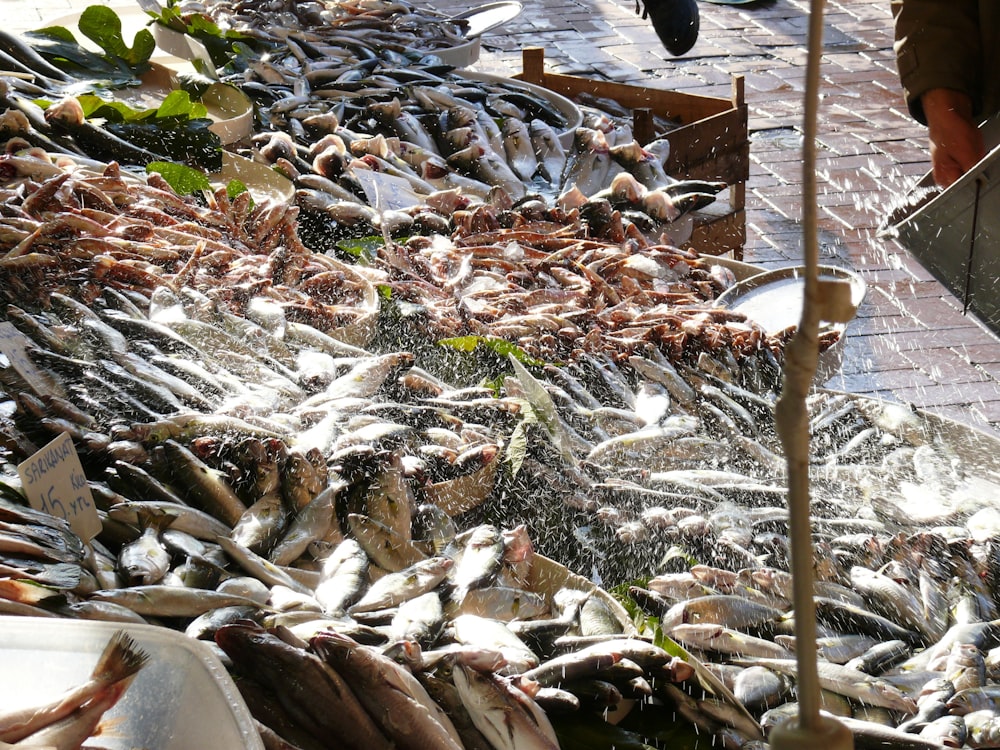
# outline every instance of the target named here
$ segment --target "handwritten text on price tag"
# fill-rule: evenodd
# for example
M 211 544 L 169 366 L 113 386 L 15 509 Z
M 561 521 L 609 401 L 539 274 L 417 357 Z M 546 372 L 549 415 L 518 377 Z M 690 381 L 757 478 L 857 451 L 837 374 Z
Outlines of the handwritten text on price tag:
M 68 521 L 73 531 L 87 543 L 103 529 L 88 484 L 70 435 L 63 433 L 25 461 L 18 465 L 18 470 L 26 497 L 32 507 Z

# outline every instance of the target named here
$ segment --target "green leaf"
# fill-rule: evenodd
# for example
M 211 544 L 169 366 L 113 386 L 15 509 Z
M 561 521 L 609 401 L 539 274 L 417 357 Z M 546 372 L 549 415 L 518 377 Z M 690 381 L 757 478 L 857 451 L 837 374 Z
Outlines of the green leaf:
M 542 366 L 547 363 L 529 356 L 518 346 L 504 339 L 494 337 L 474 336 L 463 336 L 439 340 L 438 345 L 454 348 L 459 351 L 470 352 L 474 351 L 476 347 L 481 345 L 504 357 L 513 356 L 519 363 L 535 366 Z
M 109 122 L 120 123 L 136 120 L 139 112 L 123 102 L 113 100 L 109 101 L 93 94 L 83 94 L 76 97 L 83 110 L 86 119 L 103 119 Z
M 111 57 L 123 60 L 132 68 L 148 61 L 155 48 L 155 40 L 148 29 L 142 29 L 135 35 L 132 48 L 128 46 L 123 39 L 121 21 L 117 14 L 109 6 L 93 5 L 86 8 L 81 14 L 78 24 L 80 31 L 99 46 Z
M 173 30 L 183 33 L 186 29 L 186 25 L 179 10 L 173 4 L 169 4 L 160 14 L 146 10 L 147 14 L 163 25 Z
M 115 66 L 110 65 L 104 58 L 79 44 L 71 32 L 63 27 L 47 27 L 24 34 L 31 40 L 33 47 L 44 57 L 57 67 L 68 72 L 79 74 L 82 70 L 92 78 L 108 77 L 117 70 Z M 130 74 L 127 79 L 135 78 Z
M 371 258 L 375 256 L 380 248 L 385 244 L 384 238 L 380 236 L 370 236 L 370 237 L 347 239 L 339 241 L 335 244 L 337 248 L 355 257 L 362 258 Z
M 54 26 L 28 32 L 26 36 L 44 36 L 52 39 L 66 42 L 72 44 L 78 44 L 76 39 L 71 31 L 64 27 Z
M 178 194 L 184 195 L 211 189 L 211 184 L 206 174 L 200 171 L 184 165 L 171 162 L 152 162 L 146 166 L 146 171 L 159 173 Z
M 247 186 L 241 181 L 237 179 L 231 179 L 226 186 L 226 191 L 227 197 L 231 200 L 241 194 L 248 191 Z
M 173 118 L 178 120 L 206 118 L 208 113 L 205 105 L 200 102 L 192 101 L 190 94 L 181 88 L 170 93 L 156 110 L 156 118 L 161 119 Z
M 146 11 L 156 22 L 172 30 L 187 34 L 201 43 L 208 52 L 213 65 L 220 68 L 231 64 L 242 70 L 246 70 L 245 57 L 248 52 L 252 53 L 250 45 L 257 49 L 268 46 L 253 37 L 232 29 L 223 30 L 209 17 L 199 13 L 182 14 L 176 3 L 170 3 L 159 13 Z M 196 68 L 199 62 L 204 65 L 203 61 L 195 61 Z
M 515 427 L 510 436 L 506 448 L 506 460 L 510 466 L 512 476 L 517 476 L 523 464 L 527 451 L 527 440 L 526 421 L 520 421 Z

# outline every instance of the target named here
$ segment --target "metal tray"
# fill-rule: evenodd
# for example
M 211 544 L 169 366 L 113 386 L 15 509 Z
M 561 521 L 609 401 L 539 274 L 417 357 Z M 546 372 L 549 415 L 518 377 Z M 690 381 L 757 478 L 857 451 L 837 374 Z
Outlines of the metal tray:
M 763 272 L 740 280 L 716 299 L 715 304 L 739 311 L 762 326 L 771 334 L 799 324 L 802 310 L 804 287 L 804 266 L 791 266 Z M 816 376 L 817 382 L 824 382 L 835 376 L 841 369 L 843 357 L 843 340 L 846 334 L 846 323 L 821 323 L 820 332 L 833 332 L 838 334 L 836 341 L 819 355 Z M 849 270 L 832 266 L 819 266 L 818 272 L 821 279 L 832 279 L 846 281 L 851 285 L 851 300 L 856 309 L 862 302 L 866 293 L 866 284 L 858 274 Z
M 927 173 L 908 193 L 880 232 L 882 237 L 893 237 L 995 334 L 1000 334 L 1000 298 L 995 291 L 996 280 L 1000 277 L 1000 189 L 1000 115 L 980 126 L 989 152 L 978 164 L 945 190 L 936 190 L 931 173 Z
M 804 286 L 804 266 L 796 265 L 762 272 L 738 282 L 717 298 L 715 304 L 744 313 L 772 334 L 799 324 L 802 309 Z M 850 284 L 852 301 L 857 308 L 863 300 L 866 292 L 865 282 L 856 272 L 832 266 L 819 266 L 819 278 L 845 281 Z

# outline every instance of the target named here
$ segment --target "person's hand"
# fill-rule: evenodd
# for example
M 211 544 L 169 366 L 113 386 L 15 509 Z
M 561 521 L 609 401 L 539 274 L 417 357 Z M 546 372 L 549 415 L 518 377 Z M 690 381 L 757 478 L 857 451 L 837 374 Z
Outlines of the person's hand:
M 948 187 L 985 156 L 985 148 L 981 133 L 973 122 L 971 99 L 965 94 L 949 89 L 932 89 L 922 94 L 921 101 L 929 129 L 930 151 L 934 180 L 942 188 Z

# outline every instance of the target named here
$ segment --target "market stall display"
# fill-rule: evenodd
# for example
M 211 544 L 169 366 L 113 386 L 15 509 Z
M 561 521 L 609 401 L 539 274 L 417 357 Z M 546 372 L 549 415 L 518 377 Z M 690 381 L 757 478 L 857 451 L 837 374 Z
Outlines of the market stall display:
M 4 341 L 0 432 L 3 454 L 0 611 L 8 614 L 153 623 L 217 645 L 264 737 L 279 735 L 299 747 L 456 746 L 564 746 L 715 742 L 752 747 L 779 713 L 795 707 L 789 679 L 742 683 L 734 675 L 752 653 L 787 679 L 789 610 L 783 476 L 772 413 L 784 343 L 745 314 L 713 306 L 740 268 L 676 246 L 627 218 L 626 197 L 712 176 L 672 176 L 640 146 L 646 185 L 637 174 L 572 201 L 507 190 L 431 190 L 412 206 L 389 209 L 373 201 L 348 237 L 336 232 L 361 195 L 319 201 L 289 169 L 310 139 L 274 129 L 256 147 L 292 145 L 273 162 L 300 183 L 294 202 L 259 195 L 232 183 L 178 192 L 163 173 L 30 145 L 39 132 L 19 121 L 4 127 L 6 154 L 0 158 L 0 268 Z M 829 669 L 830 710 L 885 709 L 889 723 L 912 729 L 917 688 L 905 681 L 917 663 L 935 676 L 951 671 L 949 628 L 968 616 L 930 617 L 953 586 L 968 591 L 964 605 L 994 620 L 982 581 L 992 574 L 989 497 L 995 493 L 994 445 L 903 408 L 824 391 L 811 404 L 818 495 L 815 520 L 830 664 L 870 657 Z M 15 468 L 66 434 L 79 457 L 100 526 L 88 549 L 67 523 L 24 507 L 27 483 Z M 333 131 L 346 147 L 406 141 L 401 133 L 347 134 L 338 117 Z M 388 715 L 372 691 L 386 678 L 403 691 Z M 867 649 L 898 640 L 885 662 Z M 977 642 L 986 649 L 996 635 L 984 626 Z M 878 577 L 891 564 L 895 588 Z M 896 675 L 882 667 L 909 658 Z

